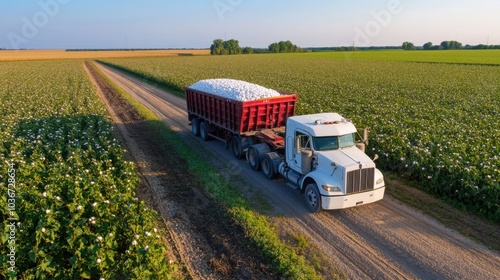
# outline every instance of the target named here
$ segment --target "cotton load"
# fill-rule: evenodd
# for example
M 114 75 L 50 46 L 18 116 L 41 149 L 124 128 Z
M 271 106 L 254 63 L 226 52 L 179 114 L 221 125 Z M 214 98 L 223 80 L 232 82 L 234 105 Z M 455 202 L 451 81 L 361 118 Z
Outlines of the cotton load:
M 206 80 L 202 80 L 190 86 L 190 88 L 196 90 L 201 91 L 237 101 L 248 101 L 280 96 L 280 93 L 274 90 L 266 88 L 256 84 L 250 83 L 244 81 L 229 79 L 210 79 Z

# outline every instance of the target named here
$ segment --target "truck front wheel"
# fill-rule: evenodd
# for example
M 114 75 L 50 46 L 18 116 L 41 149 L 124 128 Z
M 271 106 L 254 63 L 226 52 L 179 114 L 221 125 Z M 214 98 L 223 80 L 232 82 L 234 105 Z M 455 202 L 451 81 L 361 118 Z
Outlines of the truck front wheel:
M 306 187 L 304 195 L 305 195 L 305 199 L 306 205 L 308 208 L 312 213 L 316 213 L 320 211 L 322 209 L 321 204 L 321 197 L 317 186 L 315 183 L 311 183 L 306 186 Z

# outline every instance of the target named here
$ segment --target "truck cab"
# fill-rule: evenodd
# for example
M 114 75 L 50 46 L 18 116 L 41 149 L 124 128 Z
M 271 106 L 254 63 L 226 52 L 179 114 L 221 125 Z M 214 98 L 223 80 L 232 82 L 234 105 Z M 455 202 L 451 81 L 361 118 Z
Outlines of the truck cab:
M 376 168 L 373 160 L 364 153 L 364 144 L 356 142 L 357 129 L 352 123 L 336 113 L 324 113 L 289 117 L 286 124 L 285 141 L 285 157 L 279 168 L 281 174 L 299 187 L 304 193 L 307 207 L 314 213 L 324 209 L 328 210 L 352 207 L 373 202 L 383 198 L 385 187 L 382 173 Z

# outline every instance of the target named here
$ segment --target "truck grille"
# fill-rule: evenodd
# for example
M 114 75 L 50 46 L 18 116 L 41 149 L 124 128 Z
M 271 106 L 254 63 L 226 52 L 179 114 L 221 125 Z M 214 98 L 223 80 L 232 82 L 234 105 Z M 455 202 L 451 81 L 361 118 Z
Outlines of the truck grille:
M 360 169 L 347 172 L 346 193 L 356 193 L 365 191 L 373 189 L 374 185 L 374 180 L 375 168 L 366 168 L 364 169 Z

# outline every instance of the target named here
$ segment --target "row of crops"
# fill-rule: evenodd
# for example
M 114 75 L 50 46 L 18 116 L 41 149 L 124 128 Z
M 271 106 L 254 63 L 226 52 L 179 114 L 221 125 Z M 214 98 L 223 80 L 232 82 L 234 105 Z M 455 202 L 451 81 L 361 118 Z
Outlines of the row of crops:
M 380 158 L 377 163 L 382 169 L 394 171 L 417 182 L 425 189 L 468 210 L 476 211 L 500 222 L 500 66 L 398 62 L 356 59 L 327 54 L 319 54 L 234 56 L 230 57 L 200 57 L 121 59 L 107 60 L 107 62 L 129 70 L 158 83 L 164 84 L 179 90 L 201 79 L 214 78 L 229 78 L 245 80 L 271 88 L 299 94 L 298 114 L 334 111 L 352 119 L 358 128 L 371 127 L 370 155 L 378 154 Z M 394 53 L 401 56 L 404 52 Z
M 0 184 L 2 192 L 0 213 L 3 223 L 0 254 L 1 267 L 0 272 L 1 278 L 14 277 L 21 279 L 84 279 L 149 278 L 166 277 L 172 269 L 165 260 L 166 248 L 161 238 L 162 234 L 155 224 L 156 214 L 135 198 L 135 186 L 138 180 L 133 164 L 124 160 L 122 148 L 112 135 L 112 128 L 106 117 L 106 112 L 84 70 L 81 61 L 50 61 L 46 62 L 10 62 L 0 63 L 0 137 Z

